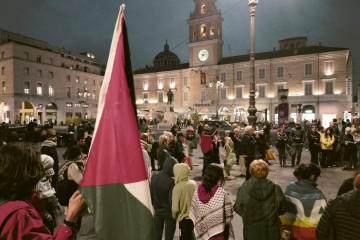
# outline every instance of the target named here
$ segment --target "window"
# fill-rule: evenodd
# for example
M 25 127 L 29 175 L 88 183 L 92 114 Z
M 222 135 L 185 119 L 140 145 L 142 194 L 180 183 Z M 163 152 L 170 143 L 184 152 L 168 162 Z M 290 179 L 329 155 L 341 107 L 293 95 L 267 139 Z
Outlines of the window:
M 281 67 L 277 67 L 277 78 L 283 78 L 284 76 L 284 68 L 282 65 Z
M 312 76 L 313 73 L 312 68 L 312 64 L 310 63 L 306 64 L 305 65 L 305 76 Z
M 53 64 L 53 58 L 49 58 L 49 64 Z
M 4 59 L 5 57 L 5 52 L 3 50 L 1 53 L 1 58 Z
M 204 23 L 202 26 L 201 24 L 200 32 L 200 36 L 203 36 L 201 37 L 206 36 L 206 26 Z
M 48 77 L 50 79 L 54 79 L 54 73 L 53 72 L 49 72 Z
M 42 70 L 37 70 L 36 73 L 37 78 L 38 77 L 42 77 Z
M 148 102 L 149 98 L 149 92 L 143 92 L 143 98 L 144 102 Z
M 80 88 L 77 88 L 77 93 L 76 98 L 78 98 L 78 100 L 81 96 L 81 92 Z
M 214 28 L 212 28 L 214 27 L 210 28 L 210 35 L 213 36 L 214 34 Z
M 183 79 L 183 84 L 184 86 L 188 86 L 188 79 L 189 78 L 185 77 Z
M 205 14 L 206 12 L 206 5 L 202 5 L 201 8 L 201 14 Z
M 1 70 L 1 74 L 4 75 L 5 75 L 5 67 L 2 67 Z
M 30 92 L 30 82 L 29 81 L 25 81 L 24 84 L 24 94 L 29 94 Z
M 285 84 L 277 84 L 276 86 L 277 88 L 276 93 L 277 95 L 280 89 L 284 89 L 285 88 Z
M 243 98 L 243 87 L 237 87 L 236 90 L 236 98 L 238 99 Z
M 197 32 L 193 31 L 192 36 L 192 38 L 196 38 L 196 33 Z
M 71 87 L 66 87 L 66 94 L 67 98 L 71 98 Z
M 96 90 L 93 90 L 92 93 L 92 99 L 96 99 Z
M 259 69 L 259 79 L 265 79 L 265 69 L 261 68 L 263 69 Z
M 24 52 L 23 54 L 23 58 L 27 60 L 29 60 L 29 53 L 28 52 Z
M 93 80 L 93 86 L 96 86 L 96 80 Z M 101 87 L 101 84 L 100 85 Z
M 66 79 L 69 83 L 71 80 L 71 79 L 70 75 L 68 75 L 67 74 Z
M 79 83 L 80 82 L 79 77 L 76 77 L 75 80 L 76 83 Z
M 352 93 L 352 83 L 351 79 L 346 79 L 346 94 L 348 95 Z
M 88 82 L 88 79 L 86 78 L 84 81 L 85 86 Z
M 143 88 L 145 91 L 148 90 L 148 80 L 146 79 L 144 80 L 143 81 Z
M 25 76 L 29 76 L 29 68 L 26 67 L 25 66 L 23 71 Z
M 266 93 L 266 86 L 258 86 L 258 94 L 259 98 L 264 98 Z
M 49 90 L 48 88 L 49 92 L 49 96 L 54 96 L 55 94 L 54 90 L 55 92 L 54 85 L 53 84 L 49 84 Z
M 158 102 L 160 103 L 164 102 L 164 92 L 163 91 L 159 91 L 158 94 Z
M 313 95 L 313 83 L 311 82 L 305 82 L 304 85 L 304 95 Z
M 333 74 L 334 72 L 334 61 L 325 61 L 325 75 L 327 75 L 328 76 Z
M 207 100 L 206 99 L 206 91 L 205 90 L 201 90 L 201 101 Z
M 175 78 L 171 77 L 173 78 L 170 78 L 170 88 L 175 88 Z
M 333 94 L 334 84 L 334 82 L 332 81 L 325 81 L 325 94 Z
M 188 92 L 184 92 L 183 95 L 183 101 L 188 101 Z
M 4 81 L 2 81 L 2 89 L 1 87 L 2 91 L 2 94 L 6 94 L 6 82 Z
M 224 89 L 220 89 L 220 99 L 222 100 L 226 100 L 227 93 L 226 88 Z
M 43 95 L 43 87 L 42 83 L 37 83 L 37 89 L 36 87 L 37 95 Z
M 77 103 L 76 104 L 75 102 L 74 107 L 81 107 L 81 104 Z
M 41 62 L 41 56 L 39 54 L 36 58 L 36 62 Z
M 242 80 L 242 71 L 237 71 L 236 76 L 236 80 L 237 82 L 241 82 Z
M 66 106 L 68 107 L 72 107 L 73 103 L 72 105 L 72 102 L 66 102 Z M 67 114 L 68 114 L 68 113 L 67 112 Z M 72 113 L 71 114 L 72 116 Z
M 158 89 L 163 89 L 163 79 L 158 79 Z
M 226 73 L 222 73 L 221 72 L 220 77 L 221 82 L 226 82 Z

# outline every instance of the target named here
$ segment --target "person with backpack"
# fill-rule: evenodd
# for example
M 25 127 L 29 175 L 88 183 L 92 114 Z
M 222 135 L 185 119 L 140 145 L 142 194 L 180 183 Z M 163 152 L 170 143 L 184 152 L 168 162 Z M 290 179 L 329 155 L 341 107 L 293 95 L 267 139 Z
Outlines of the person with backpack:
M 59 181 L 57 185 L 57 190 L 56 188 L 58 198 L 60 205 L 65 206 L 65 215 L 67 215 L 70 196 L 77 190 L 81 181 L 83 177 L 84 168 L 85 168 L 83 156 L 80 147 L 74 145 L 67 148 L 63 156 L 64 160 L 61 164 L 59 168 Z M 80 215 L 77 220 L 76 227 L 77 231 L 80 231 L 82 217 Z

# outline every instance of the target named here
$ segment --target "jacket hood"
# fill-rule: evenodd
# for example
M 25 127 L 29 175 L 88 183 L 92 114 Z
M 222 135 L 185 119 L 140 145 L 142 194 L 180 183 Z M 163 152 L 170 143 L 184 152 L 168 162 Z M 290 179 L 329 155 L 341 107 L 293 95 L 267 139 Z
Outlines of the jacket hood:
M 246 190 L 250 196 L 251 197 L 257 200 L 262 201 L 268 198 L 274 192 L 275 188 L 275 184 L 269 180 L 268 179 L 258 178 L 252 178 L 245 182 L 245 184 Z
M 140 141 L 142 149 L 147 150 L 148 146 L 148 143 L 145 141 L 140 139 Z
M 190 170 L 188 165 L 184 163 L 180 163 L 175 165 L 174 166 L 173 170 L 175 179 L 175 184 L 176 184 L 182 181 L 188 181 L 189 179 L 190 174 Z
M 342 195 L 342 201 L 345 203 L 343 204 L 347 212 L 355 218 L 358 219 L 360 218 L 360 190 L 355 190 Z
M 204 204 L 205 204 L 210 201 L 210 200 L 215 194 L 219 187 L 220 186 L 216 185 L 212 188 L 210 193 L 208 193 L 206 192 L 204 187 L 203 187 L 201 183 L 198 187 L 198 197 L 200 201 Z
M 57 142 L 55 142 L 48 140 L 46 140 L 41 143 L 41 147 L 45 146 L 50 147 L 56 147 L 57 146 Z
M 174 177 L 174 170 L 173 172 L 174 165 L 178 163 L 177 159 L 171 156 L 168 156 L 165 160 L 163 167 L 163 173 L 164 173 L 170 176 L 170 177 Z

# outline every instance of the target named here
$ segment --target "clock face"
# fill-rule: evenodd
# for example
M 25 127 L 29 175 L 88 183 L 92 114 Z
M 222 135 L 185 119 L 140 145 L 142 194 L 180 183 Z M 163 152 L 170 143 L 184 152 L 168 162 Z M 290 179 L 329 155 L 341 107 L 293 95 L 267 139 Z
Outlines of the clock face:
M 199 51 L 198 56 L 199 60 L 202 61 L 206 61 L 208 58 L 209 54 L 207 50 L 203 49 Z

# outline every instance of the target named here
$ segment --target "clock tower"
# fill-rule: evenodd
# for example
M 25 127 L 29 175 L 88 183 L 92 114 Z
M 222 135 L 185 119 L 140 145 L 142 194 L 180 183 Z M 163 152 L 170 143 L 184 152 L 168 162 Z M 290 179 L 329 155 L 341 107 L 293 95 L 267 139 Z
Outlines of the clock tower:
M 221 12 L 217 10 L 215 4 L 216 0 L 193 0 L 195 3 L 195 10 L 190 14 L 190 18 L 188 19 L 189 29 L 189 41 L 188 45 L 189 49 L 189 66 L 192 67 L 207 65 L 216 65 L 222 58 L 222 47 L 223 43 L 222 38 L 222 23 L 223 19 L 221 16 Z

